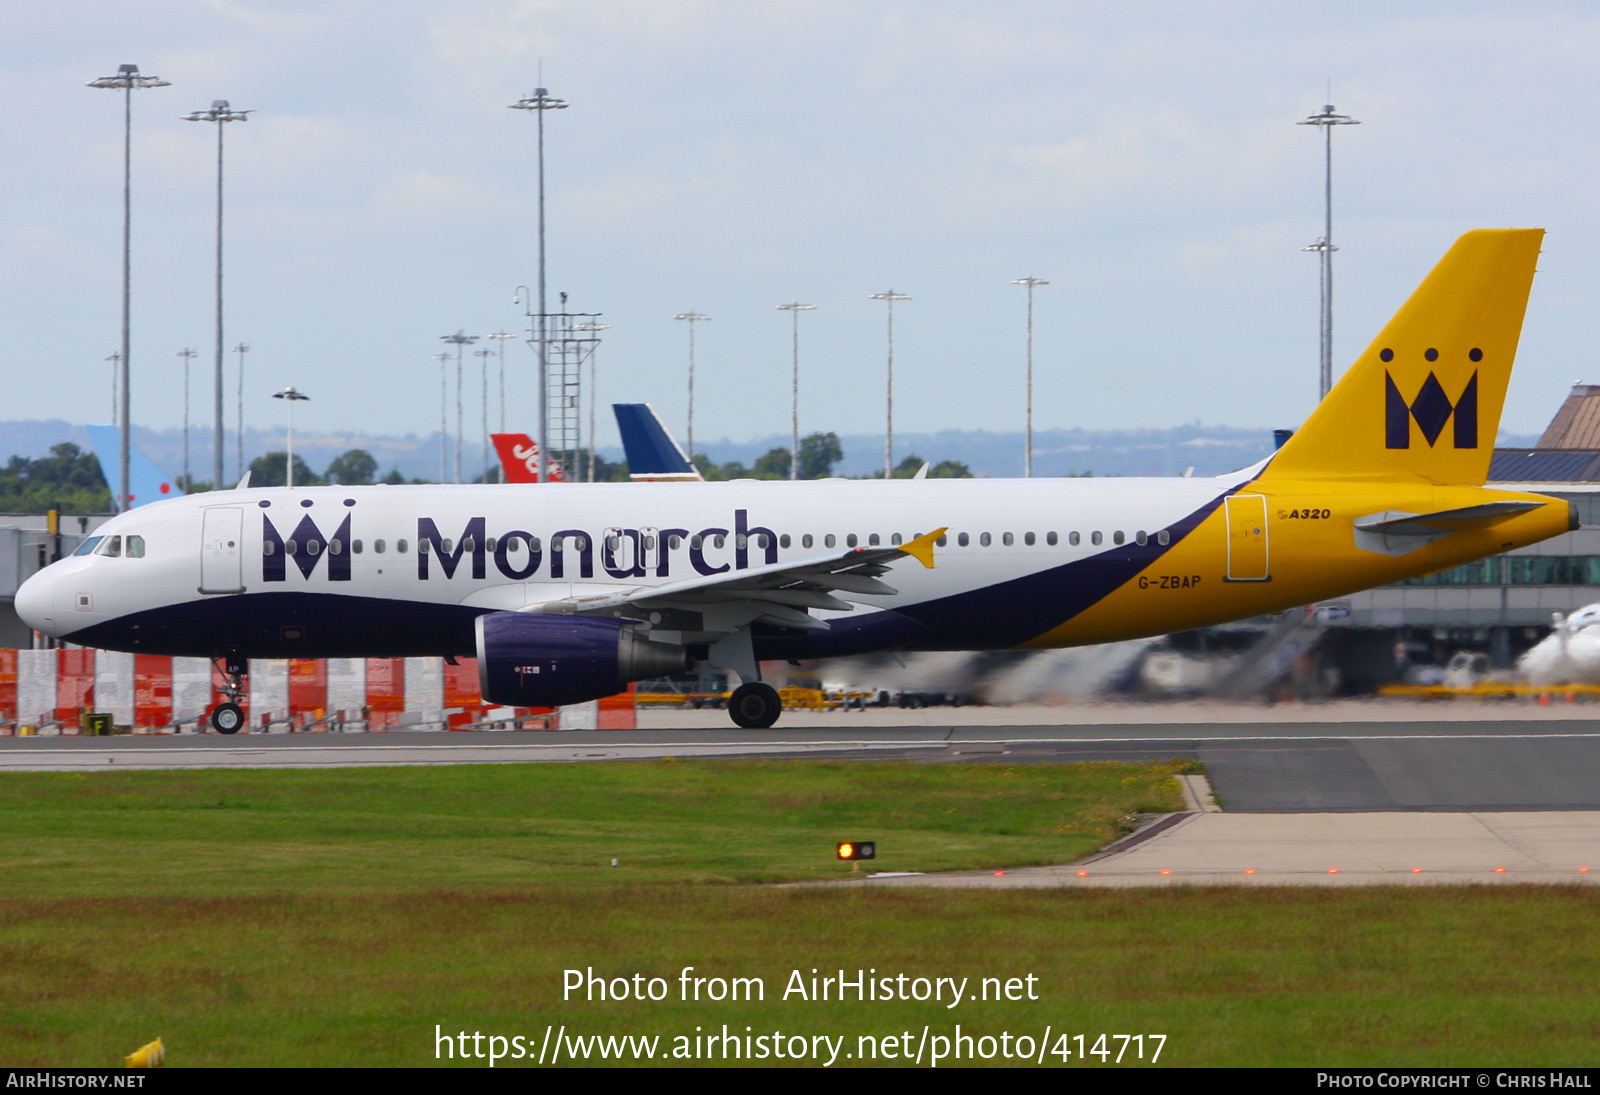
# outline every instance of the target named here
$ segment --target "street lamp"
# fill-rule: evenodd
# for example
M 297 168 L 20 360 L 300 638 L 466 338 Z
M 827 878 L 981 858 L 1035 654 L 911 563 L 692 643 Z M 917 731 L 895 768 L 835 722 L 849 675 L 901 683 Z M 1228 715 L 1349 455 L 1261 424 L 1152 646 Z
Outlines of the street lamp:
M 1011 283 L 1026 286 L 1027 292 L 1026 408 L 1025 443 L 1025 457 L 1024 478 L 1031 478 L 1032 434 L 1032 396 L 1033 364 L 1032 360 L 1033 340 L 1033 291 L 1036 286 L 1046 286 L 1050 282 L 1031 276 L 1015 280 Z
M 498 343 L 499 358 L 499 433 L 505 433 L 505 360 L 504 355 L 505 341 L 517 337 L 514 333 L 500 331 L 489 334 L 485 337 Z
M 214 473 L 215 489 L 221 489 L 223 477 L 224 424 L 223 415 L 223 367 L 224 347 L 223 324 L 223 133 L 226 123 L 247 121 L 250 111 L 231 110 L 227 100 L 213 100 L 210 109 L 183 115 L 184 120 L 216 124 L 217 144 L 216 276 L 215 385 L 214 416 Z
M 597 358 L 599 341 L 597 337 L 589 354 L 591 382 L 589 388 L 589 436 L 587 481 L 591 483 L 595 482 L 595 450 L 596 408 L 598 401 L 597 372 Z M 588 332 L 597 335 L 602 331 L 610 329 L 611 325 L 591 322 L 573 325 L 573 331 Z
M 544 111 L 566 109 L 568 104 L 563 100 L 550 97 L 546 88 L 537 86 L 533 95 L 508 105 L 512 109 L 535 111 L 538 121 L 538 291 L 539 315 L 537 337 L 539 352 L 539 384 L 540 400 L 539 423 L 539 482 L 548 483 L 548 388 L 545 232 L 545 196 L 543 140 L 544 134 Z
M 189 425 L 190 419 L 190 366 L 192 359 L 199 355 L 193 350 L 187 347 L 174 355 L 184 359 L 183 441 L 183 488 L 186 493 L 192 493 L 192 481 L 190 467 Z
M 245 354 L 249 352 L 250 347 L 242 342 L 232 348 L 239 356 L 236 397 L 237 405 L 236 453 L 238 477 L 242 480 L 245 473 L 243 461 L 243 398 Z M 218 489 L 222 486 L 219 482 Z
M 708 321 L 713 317 L 692 310 L 688 312 L 675 315 L 674 320 L 689 322 L 688 390 L 686 443 L 691 464 L 694 458 L 693 433 L 694 385 L 694 329 L 697 322 Z
M 887 306 L 887 354 L 885 470 L 885 480 L 892 478 L 892 384 L 893 362 L 893 304 L 897 301 L 904 301 L 912 299 L 909 295 L 900 294 L 891 289 L 884 293 L 872 294 L 869 299 L 885 301 Z
M 449 482 L 448 466 L 449 436 L 447 426 L 447 375 L 445 363 L 453 356 L 445 351 L 431 356 L 433 360 L 440 362 L 441 376 L 441 465 L 440 484 Z
M 286 400 L 288 408 L 288 423 L 286 453 L 286 480 L 288 489 L 292 489 L 294 484 L 293 444 L 293 427 L 294 403 L 298 401 L 308 401 L 310 397 L 290 386 L 279 392 L 273 394 L 273 398 Z
M 473 344 L 478 340 L 478 336 L 464 336 L 464 330 L 459 330 L 453 335 L 441 336 L 441 340 L 456 346 L 457 382 L 456 387 L 457 434 L 455 458 L 455 483 L 461 483 L 461 451 L 464 438 L 464 427 L 462 397 L 463 376 L 462 361 L 462 353 L 465 346 Z
M 1325 230 L 1318 244 L 1306 249 L 1320 250 L 1322 273 L 1321 348 L 1320 359 L 1320 394 L 1325 397 L 1332 386 L 1332 275 L 1331 254 L 1337 248 L 1332 245 L 1331 216 L 1331 135 L 1333 126 L 1362 124 L 1357 120 L 1347 115 L 1338 114 L 1332 104 L 1326 104 L 1321 111 L 1296 123 L 1321 127 L 1325 137 Z
M 790 311 L 792 316 L 792 399 L 791 426 L 791 456 L 790 481 L 798 480 L 798 317 L 800 311 L 815 310 L 816 305 L 794 302 L 777 306 L 776 310 Z
M 130 505 L 130 352 L 130 287 L 131 141 L 131 90 L 170 86 L 169 82 L 153 76 L 141 76 L 137 64 L 119 65 L 118 76 L 100 78 L 87 84 L 91 87 L 125 90 L 125 102 L 123 264 L 122 289 L 122 341 L 120 350 L 122 363 L 119 509 L 126 510 Z

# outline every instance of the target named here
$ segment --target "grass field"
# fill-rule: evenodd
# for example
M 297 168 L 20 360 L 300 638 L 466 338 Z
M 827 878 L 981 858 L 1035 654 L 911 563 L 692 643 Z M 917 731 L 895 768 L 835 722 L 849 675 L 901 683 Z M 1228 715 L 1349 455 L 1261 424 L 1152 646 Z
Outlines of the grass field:
M 0 876 L 13 896 L 175 895 L 189 897 L 255 893 L 375 892 L 487 885 L 572 885 L 656 882 L 765 882 L 835 877 L 834 843 L 846 839 L 876 839 L 879 870 L 933 870 L 1067 861 L 1096 849 L 1129 827 L 1128 814 L 1177 810 L 1182 800 L 1171 775 L 1184 765 L 1034 765 L 665 760 L 606 764 L 492 765 L 308 770 L 215 770 L 101 774 L 8 774 L 0 777 Z
M 844 1037 L 837 1064 L 854 1064 L 860 1036 L 976 1034 L 1050 1036 L 1081 1065 L 1078 1042 L 1059 1043 L 1057 1034 L 1168 1034 L 1160 1064 L 1600 1064 L 1600 901 L 1593 890 L 1556 888 L 998 892 L 786 888 L 733 883 L 843 876 L 829 854 L 837 837 L 876 837 L 889 870 L 1069 859 L 1116 834 L 1128 813 L 1171 807 L 1170 769 L 1111 765 L 929 765 L 827 762 L 631 764 L 0 777 L 0 1064 L 106 1065 L 160 1033 L 172 1064 L 435 1064 L 435 1028 L 542 1039 L 547 1025 L 578 1035 L 660 1035 L 659 1056 L 699 1029 Z M 1038 1000 L 942 1004 L 782 1000 L 793 969 L 927 976 L 1036 978 Z M 563 970 L 591 968 L 606 976 L 660 976 L 672 989 L 664 1002 L 562 1000 Z M 691 965 L 701 977 L 762 977 L 764 1001 L 679 1002 L 679 971 Z

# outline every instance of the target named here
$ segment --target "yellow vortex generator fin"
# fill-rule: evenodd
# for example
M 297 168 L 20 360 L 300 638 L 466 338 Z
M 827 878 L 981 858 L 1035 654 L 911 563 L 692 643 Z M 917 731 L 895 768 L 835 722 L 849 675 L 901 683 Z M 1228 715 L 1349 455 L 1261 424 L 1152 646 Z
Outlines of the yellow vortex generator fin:
M 900 547 L 901 552 L 917 559 L 925 568 L 932 569 L 934 565 L 933 549 L 937 540 L 948 531 L 947 527 L 942 527 L 937 530 L 916 538 Z
M 1543 229 L 1484 229 L 1462 235 L 1266 468 L 1261 480 L 1363 480 L 1482 486 L 1486 479 L 1543 234 Z

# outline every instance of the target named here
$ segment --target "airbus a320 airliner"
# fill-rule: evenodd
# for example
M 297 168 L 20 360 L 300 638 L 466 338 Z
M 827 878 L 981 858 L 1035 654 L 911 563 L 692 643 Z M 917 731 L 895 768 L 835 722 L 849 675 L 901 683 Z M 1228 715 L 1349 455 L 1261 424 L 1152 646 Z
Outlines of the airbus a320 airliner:
M 249 658 L 477 656 L 485 699 L 509 706 L 553 706 L 597 698 L 635 681 L 709 665 L 738 673 L 730 714 L 741 727 L 769 728 L 781 713 L 776 690 L 760 681 L 760 661 L 894 650 L 1037 648 L 1107 642 L 1186 629 L 1303 605 L 1538 542 L 1576 527 L 1576 511 L 1560 499 L 1484 487 L 1543 231 L 1478 230 L 1461 237 L 1304 424 L 1277 453 L 1253 467 L 1211 479 L 934 480 L 277 488 L 201 494 L 145 506 L 109 521 L 71 557 L 47 567 L 20 588 L 15 607 L 30 627 L 68 642 L 105 649 L 216 658 L 237 694 Z M 218 731 L 237 731 L 244 716 L 231 700 L 211 713 Z

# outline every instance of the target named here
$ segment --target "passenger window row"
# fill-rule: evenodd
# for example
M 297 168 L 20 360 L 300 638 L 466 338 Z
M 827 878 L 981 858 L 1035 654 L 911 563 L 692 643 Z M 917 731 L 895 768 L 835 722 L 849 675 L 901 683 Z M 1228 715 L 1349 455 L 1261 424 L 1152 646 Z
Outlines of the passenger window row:
M 1141 530 L 1133 533 L 1133 540 L 1142 547 L 1152 540 L 1162 546 L 1170 545 L 1171 539 L 1169 530 L 1160 530 L 1153 534 Z M 987 547 L 995 545 L 995 537 L 988 531 L 976 535 L 977 546 Z M 999 534 L 999 543 L 1003 546 L 1015 546 L 1018 539 L 1017 534 L 1007 532 Z M 956 533 L 957 546 L 963 547 L 972 546 L 973 536 L 969 532 Z M 1021 533 L 1021 543 L 1026 546 L 1035 546 L 1039 539 L 1035 531 Z M 835 548 L 839 540 L 833 533 L 821 536 L 821 547 Z M 1058 546 L 1060 539 L 1058 532 L 1051 531 L 1044 533 L 1044 543 L 1049 546 Z M 1105 535 L 1099 531 L 1092 531 L 1088 535 L 1090 545 L 1098 546 L 1104 543 Z M 1116 545 L 1123 545 L 1128 538 L 1122 530 L 1111 532 L 1111 542 Z M 860 537 L 852 532 L 844 537 L 845 546 L 852 548 L 860 546 Z M 1075 531 L 1067 533 L 1067 544 L 1078 547 L 1082 542 L 1081 533 Z M 800 547 L 812 548 L 817 540 L 810 534 L 800 536 Z M 867 536 L 867 547 L 881 546 L 880 535 L 875 533 Z M 890 546 L 899 546 L 904 542 L 900 533 L 889 536 Z M 785 534 L 779 537 L 780 546 L 786 548 L 791 544 L 790 536 Z M 937 546 L 948 547 L 950 536 L 943 535 L 936 542 Z
M 89 538 L 73 554 L 78 555 L 96 554 L 110 556 L 122 554 L 122 536 Z M 504 546 L 507 552 L 541 552 L 540 537 L 513 536 Z M 691 550 L 725 547 L 728 537 L 722 534 L 707 536 L 696 534 L 687 538 Z M 1135 543 L 1143 547 L 1153 540 L 1162 547 L 1171 544 L 1170 532 L 1164 529 L 1151 534 L 1142 529 L 1132 534 Z M 291 538 L 283 542 L 284 554 L 319 554 L 321 543 L 314 540 L 303 543 Z M 767 533 L 758 533 L 753 536 L 734 535 L 735 547 L 765 549 L 771 544 Z M 144 540 L 138 536 L 128 536 L 126 548 L 129 557 L 144 557 Z M 839 537 L 831 532 L 820 537 L 821 547 L 831 550 L 839 545 Z M 682 549 L 684 537 L 675 533 L 665 538 L 665 545 L 672 550 Z M 993 546 L 996 540 L 990 532 L 977 533 L 976 542 L 979 547 Z M 574 550 L 588 550 L 586 537 L 576 536 L 565 538 Z M 809 533 L 798 537 L 801 549 L 815 548 L 818 538 Z M 345 550 L 344 542 L 337 538 L 327 542 L 327 551 L 336 556 Z M 613 552 L 621 549 L 623 538 L 612 534 L 605 539 L 605 546 Z M 371 541 L 371 550 L 376 554 L 385 554 L 390 545 L 384 538 Z M 1102 546 L 1106 535 L 1098 530 L 1087 533 L 1090 546 Z M 862 545 L 860 535 L 852 533 L 844 535 L 844 547 L 855 548 Z M 1000 546 L 1016 546 L 1017 534 L 1007 532 L 999 534 Z M 1055 547 L 1061 542 L 1057 531 L 1048 531 L 1043 535 L 1045 545 Z M 363 554 L 367 547 L 362 539 L 353 539 L 348 546 L 353 554 Z M 1020 534 L 1023 546 L 1036 546 L 1038 534 L 1031 531 Z M 958 547 L 972 547 L 972 533 L 956 533 Z M 1128 538 L 1122 529 L 1110 533 L 1112 545 L 1123 545 Z M 648 534 L 639 538 L 645 551 L 655 550 L 656 537 Z M 468 553 L 476 552 L 475 537 L 464 537 L 460 549 Z M 789 533 L 778 536 L 778 547 L 789 549 L 795 542 Z M 1083 542 L 1079 531 L 1068 532 L 1067 545 L 1077 547 Z M 396 552 L 403 555 L 409 551 L 408 541 L 400 538 L 392 544 Z M 866 547 L 877 547 L 883 544 L 879 533 L 866 536 Z M 501 546 L 497 538 L 487 537 L 484 547 L 492 554 Z M 440 551 L 454 554 L 454 539 L 440 540 Z M 900 546 L 906 541 L 899 532 L 888 537 L 889 546 Z M 275 554 L 276 545 L 269 539 L 262 544 L 263 555 Z M 416 548 L 420 554 L 430 553 L 430 540 L 420 540 Z M 950 536 L 944 534 L 935 542 L 940 548 L 949 546 Z
M 1153 540 L 1162 547 L 1171 543 L 1170 531 L 1162 529 L 1152 535 L 1142 529 L 1133 534 L 1134 542 L 1143 547 Z M 988 547 L 995 541 L 989 532 L 977 533 L 977 546 Z M 1105 537 L 1101 531 L 1091 531 L 1088 535 L 1090 545 L 1095 546 L 1103 545 Z M 1113 545 L 1123 545 L 1128 537 L 1121 529 L 1110 533 Z M 963 532 L 957 534 L 956 541 L 959 547 L 971 546 L 972 541 L 971 534 Z M 1080 546 L 1082 539 L 1080 532 L 1072 531 L 1067 534 L 1068 546 Z M 1015 542 L 1014 534 L 1009 532 L 1000 534 L 1001 546 L 1013 546 Z M 1052 531 L 1045 534 L 1046 545 L 1056 546 L 1059 541 L 1057 532 Z M 1034 532 L 1023 533 L 1023 543 L 1031 547 L 1036 542 Z M 949 537 L 943 535 L 937 542 L 939 546 L 946 546 Z

